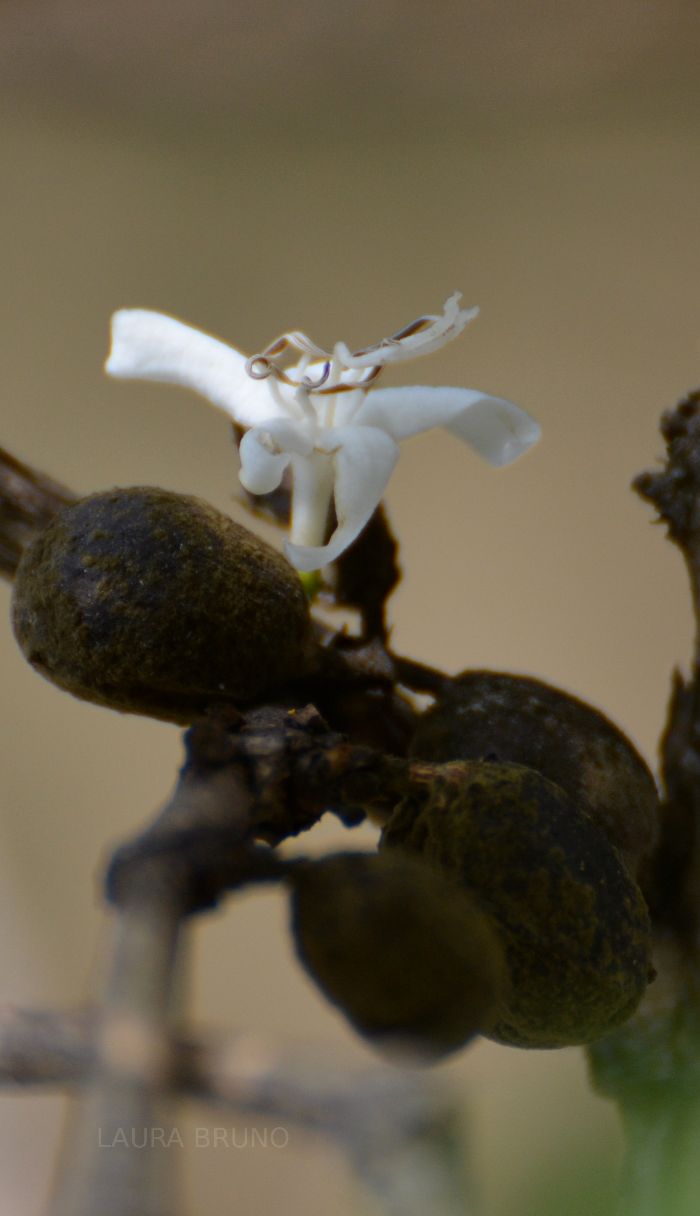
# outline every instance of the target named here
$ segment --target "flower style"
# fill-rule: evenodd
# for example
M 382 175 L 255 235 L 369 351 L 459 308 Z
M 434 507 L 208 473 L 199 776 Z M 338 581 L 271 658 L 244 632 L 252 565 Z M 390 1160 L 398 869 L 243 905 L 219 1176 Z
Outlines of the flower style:
M 354 353 L 341 341 L 328 353 L 297 331 L 287 333 L 252 358 L 190 326 L 161 313 L 139 309 L 117 311 L 112 320 L 112 349 L 105 368 L 111 376 L 174 383 L 193 389 L 227 413 L 245 432 L 240 445 L 240 481 L 251 494 L 265 494 L 278 487 L 289 465 L 293 477 L 290 540 L 286 545 L 287 557 L 300 572 L 311 572 L 335 560 L 357 537 L 378 505 L 399 456 L 398 442 L 438 425 L 470 444 L 485 459 L 497 467 L 511 462 L 539 439 L 540 427 L 527 413 L 509 401 L 473 389 L 417 386 L 383 389 L 373 387 L 386 365 L 433 352 L 460 334 L 479 309 L 460 309 L 460 292 L 447 299 L 442 316 L 423 316 L 393 336 Z M 335 508 L 336 528 L 326 543 L 331 501 Z M 285 367 L 281 358 L 289 351 L 298 352 L 298 363 Z

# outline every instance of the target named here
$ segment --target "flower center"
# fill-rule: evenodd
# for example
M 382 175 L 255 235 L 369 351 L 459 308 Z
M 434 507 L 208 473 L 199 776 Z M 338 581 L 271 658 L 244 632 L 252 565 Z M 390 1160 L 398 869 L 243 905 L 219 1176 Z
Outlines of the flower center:
M 349 369 L 337 352 L 331 355 L 315 344 L 305 334 L 295 331 L 280 336 L 264 350 L 248 359 L 245 365 L 246 372 L 252 379 L 261 380 L 272 377 L 279 383 L 309 395 L 331 396 L 364 390 L 377 379 L 383 369 L 383 365 L 370 365 L 358 374 L 357 369 Z M 280 359 L 288 350 L 297 350 L 302 357 L 297 364 L 288 369 L 282 366 Z M 305 374 L 312 363 L 321 364 L 320 370 L 316 365 L 313 374 Z M 406 331 L 402 331 L 401 335 L 385 341 L 391 343 L 397 341 Z M 384 342 L 367 349 L 382 349 Z M 408 330 L 414 332 L 419 323 L 415 322 Z M 351 377 L 343 381 L 342 377 L 344 372 Z

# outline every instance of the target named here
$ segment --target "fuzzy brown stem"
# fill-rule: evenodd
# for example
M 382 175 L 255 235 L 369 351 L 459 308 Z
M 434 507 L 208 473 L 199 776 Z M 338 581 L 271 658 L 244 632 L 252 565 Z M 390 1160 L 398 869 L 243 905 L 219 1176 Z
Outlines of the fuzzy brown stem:
M 437 696 L 443 693 L 451 678 L 440 670 L 405 657 L 399 656 L 389 652 L 396 674 L 397 682 L 412 690 Z
M 0 575 L 9 580 L 13 579 L 24 550 L 60 509 L 76 501 L 76 495 L 44 474 L 22 463 L 5 450 L 0 447 Z

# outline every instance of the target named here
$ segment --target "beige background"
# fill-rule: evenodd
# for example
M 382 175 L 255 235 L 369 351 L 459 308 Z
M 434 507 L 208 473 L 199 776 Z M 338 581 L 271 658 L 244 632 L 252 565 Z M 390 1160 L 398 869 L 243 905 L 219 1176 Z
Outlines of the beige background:
M 406 574 L 391 609 L 396 649 L 453 670 L 483 665 L 540 675 L 593 701 L 625 727 L 653 762 L 672 668 L 689 657 L 691 623 L 681 563 L 627 484 L 661 453 L 657 416 L 700 379 L 698 13 L 693 3 L 533 4 L 324 4 L 120 3 L 18 0 L 0 8 L 0 207 L 2 444 L 79 490 L 147 482 L 202 495 L 237 516 L 235 459 L 224 418 L 193 397 L 166 388 L 108 383 L 101 374 L 110 312 L 122 305 L 144 305 L 175 313 L 253 352 L 285 328 L 302 327 L 320 343 L 373 341 L 441 303 L 457 287 L 483 316 L 442 354 L 398 370 L 392 382 L 466 383 L 514 398 L 544 424 L 543 444 L 512 470 L 494 473 L 449 437 L 435 433 L 409 442 L 387 495 Z M 97 886 L 100 858 L 164 799 L 180 757 L 177 730 L 75 702 L 34 675 L 15 649 L 8 621 L 10 588 L 2 585 L 0 642 L 3 698 L 0 756 L 2 998 L 22 1003 L 71 1003 L 85 995 L 105 934 Z M 615 1116 L 589 1092 L 580 1052 L 527 1054 L 483 1044 L 441 1070 L 464 1095 L 475 1172 L 489 1215 L 543 1213 L 545 1180 L 566 1176 L 568 1212 L 577 1169 L 605 1189 L 619 1148 Z M 373 1060 L 296 969 L 278 897 L 255 895 L 230 904 L 196 931 L 193 1007 L 200 1020 L 259 1031 L 368 1066 Z M 202 1212 L 354 1213 L 361 1200 L 339 1156 L 291 1130 L 287 1150 L 189 1152 L 189 1190 Z M 60 1099 L 6 1096 L 1 1101 L 0 1211 L 38 1212 L 60 1128 Z M 332 824 L 320 834 L 317 847 L 339 842 Z

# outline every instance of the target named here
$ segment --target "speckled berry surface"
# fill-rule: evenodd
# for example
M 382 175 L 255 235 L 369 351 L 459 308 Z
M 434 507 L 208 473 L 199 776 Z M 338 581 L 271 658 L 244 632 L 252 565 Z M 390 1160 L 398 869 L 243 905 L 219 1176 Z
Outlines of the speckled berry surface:
M 422 716 L 411 744 L 411 755 L 440 762 L 461 759 L 494 759 L 525 765 L 556 783 L 604 827 L 612 843 L 620 850 L 629 869 L 635 874 L 653 849 L 658 833 L 659 807 L 655 782 L 649 769 L 629 740 L 607 717 L 584 702 L 541 681 L 526 677 L 480 670 L 464 672 L 449 682 L 441 699 Z
M 302 660 L 309 627 L 307 602 L 297 575 L 285 559 L 251 533 L 201 500 L 156 488 L 140 487 L 93 494 L 61 512 L 27 549 L 17 572 L 13 602 L 13 623 L 17 639 L 28 661 L 47 677 L 74 695 L 119 709 L 184 722 L 218 702 L 248 702 L 295 672 Z
M 555 1047 L 592 1041 L 631 1015 L 646 988 L 650 973 L 650 929 L 647 909 L 639 889 L 600 826 L 553 783 L 521 765 L 460 761 L 442 765 L 413 765 L 412 791 L 399 805 L 383 832 L 382 848 L 417 855 L 444 874 L 461 882 L 499 926 L 510 972 L 512 988 L 489 1035 L 502 1042 L 525 1047 Z

